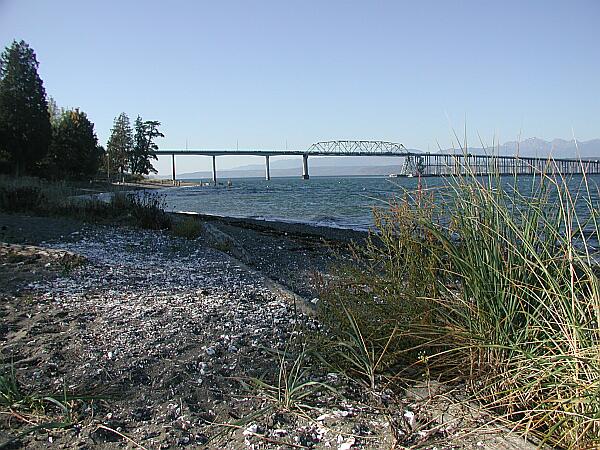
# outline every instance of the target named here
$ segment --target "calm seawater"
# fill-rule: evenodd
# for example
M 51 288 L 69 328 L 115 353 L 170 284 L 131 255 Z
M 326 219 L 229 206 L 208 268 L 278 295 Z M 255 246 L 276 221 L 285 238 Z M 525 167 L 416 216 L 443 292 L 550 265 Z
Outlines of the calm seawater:
M 385 207 L 387 201 L 396 196 L 402 195 L 403 189 L 415 190 L 419 181 L 415 178 L 360 177 L 314 177 L 309 180 L 291 178 L 275 178 L 269 181 L 257 178 L 231 179 L 232 186 L 199 186 L 164 189 L 168 210 L 192 212 L 243 218 L 251 218 L 301 223 L 332 227 L 366 230 L 373 225 L 372 207 Z M 430 177 L 422 179 L 423 186 L 427 188 L 441 188 L 447 181 L 440 177 Z M 593 176 L 588 179 L 594 187 L 594 207 L 599 208 L 598 186 L 600 183 L 600 176 Z M 532 178 L 527 176 L 519 177 L 519 184 L 524 190 L 531 186 Z M 569 181 L 574 190 L 581 181 L 581 177 L 575 176 Z M 504 177 L 505 183 L 513 183 L 513 177 Z M 227 180 L 220 180 L 226 184 Z

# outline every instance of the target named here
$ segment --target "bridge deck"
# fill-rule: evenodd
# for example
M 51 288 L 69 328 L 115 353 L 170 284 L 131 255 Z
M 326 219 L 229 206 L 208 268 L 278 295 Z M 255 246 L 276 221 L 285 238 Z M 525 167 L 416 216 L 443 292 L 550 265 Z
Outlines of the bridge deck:
M 544 171 L 557 172 L 564 174 L 576 174 L 581 173 L 596 174 L 600 173 L 600 157 L 583 159 L 575 158 L 543 158 L 500 155 L 470 154 L 459 152 L 451 154 L 408 151 L 402 144 L 384 141 L 361 140 L 357 141 L 339 140 L 317 142 L 305 150 L 226 149 L 166 149 L 155 151 L 156 156 L 170 155 L 172 159 L 172 176 L 175 183 L 175 156 L 212 156 L 212 168 L 213 182 L 217 184 L 216 156 L 265 156 L 265 170 L 266 180 L 270 179 L 269 158 L 277 156 L 302 156 L 302 177 L 308 180 L 308 156 L 319 156 L 400 157 L 404 158 L 404 164 L 400 173 L 407 175 L 421 175 L 442 176 L 472 173 L 479 174 L 508 174 L 521 175 L 537 173 Z
M 376 157 L 415 157 L 439 159 L 466 159 L 470 158 L 508 160 L 517 160 L 529 162 L 538 161 L 548 162 L 549 158 L 521 156 L 454 153 L 438 153 L 407 151 L 402 152 L 386 151 L 375 153 L 366 151 L 344 152 L 318 151 L 294 150 L 226 149 L 162 149 L 154 152 L 157 156 L 171 155 L 182 156 L 292 156 L 356 156 L 363 157 L 367 156 Z M 600 157 L 594 157 L 590 158 L 551 158 L 552 161 L 559 162 L 600 162 Z

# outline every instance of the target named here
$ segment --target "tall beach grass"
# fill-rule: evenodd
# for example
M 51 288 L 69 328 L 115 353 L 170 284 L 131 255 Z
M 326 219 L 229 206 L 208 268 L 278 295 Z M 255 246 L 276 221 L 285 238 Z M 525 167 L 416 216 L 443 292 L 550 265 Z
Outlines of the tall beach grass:
M 325 289 L 322 316 L 339 340 L 348 343 L 347 332 L 358 325 L 366 345 L 386 354 L 379 373 L 393 376 L 406 367 L 417 367 L 422 363 L 440 378 L 461 380 L 480 401 L 514 423 L 516 428 L 556 447 L 584 448 L 600 446 L 600 268 L 598 261 L 598 191 L 584 175 L 574 190 L 574 180 L 566 180 L 549 161 L 551 170 L 519 181 L 496 176 L 478 177 L 472 174 L 450 178 L 444 190 L 407 193 L 387 209 L 375 212 L 377 232 L 372 234 L 367 246 L 356 250 L 359 270 L 345 269 L 338 274 L 338 281 Z M 523 180 L 530 182 L 524 190 Z

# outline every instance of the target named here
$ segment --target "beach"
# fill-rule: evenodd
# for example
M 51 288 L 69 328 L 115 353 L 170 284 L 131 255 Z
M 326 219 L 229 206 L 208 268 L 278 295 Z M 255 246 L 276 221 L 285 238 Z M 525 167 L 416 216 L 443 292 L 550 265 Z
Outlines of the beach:
M 277 407 L 266 388 L 257 388 L 256 379 L 276 384 L 282 358 L 302 356 L 303 337 L 318 333 L 320 326 L 313 313 L 318 303 L 317 287 L 312 283 L 316 275 L 327 276 L 329 265 L 344 258 L 349 241 L 364 239 L 364 234 L 316 227 L 210 217 L 198 217 L 211 231 L 192 241 L 162 232 L 123 227 L 91 224 L 64 218 L 1 215 L 2 277 L 12 282 L 3 284 L 2 359 L 12 361 L 21 383 L 28 391 L 52 394 L 63 392 L 92 399 L 72 403 L 77 424 L 65 430 L 53 429 L 25 436 L 16 442 L 28 448 L 45 448 L 51 443 L 58 448 L 123 448 L 171 448 L 181 446 L 219 448 L 390 448 L 401 434 L 404 442 L 459 442 L 462 448 L 483 448 L 478 443 L 513 445 L 509 439 L 492 433 L 486 439 L 470 437 L 474 423 L 468 414 L 445 424 L 433 426 L 435 410 L 406 392 L 399 394 L 387 389 L 374 400 L 371 393 L 341 376 L 326 372 L 306 355 L 304 380 L 329 386 L 303 399 L 311 408 L 295 410 Z M 236 247 L 218 248 L 214 229 L 234 240 Z M 4 416 L 5 425 L 16 426 L 17 433 L 27 428 L 13 417 Z M 2 432 L 3 442 L 15 436 L 14 430 Z M 429 424 L 425 433 L 415 423 Z

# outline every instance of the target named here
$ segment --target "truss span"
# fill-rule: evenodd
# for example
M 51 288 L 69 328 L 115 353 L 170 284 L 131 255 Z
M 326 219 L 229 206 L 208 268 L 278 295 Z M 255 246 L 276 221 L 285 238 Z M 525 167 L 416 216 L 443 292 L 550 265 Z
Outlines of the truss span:
M 362 140 L 358 141 L 352 140 L 336 140 L 332 141 L 323 141 L 312 144 L 307 150 L 305 154 L 312 155 L 355 155 L 359 156 L 378 155 L 392 155 L 403 156 L 409 153 L 402 144 L 384 141 L 376 141 Z

